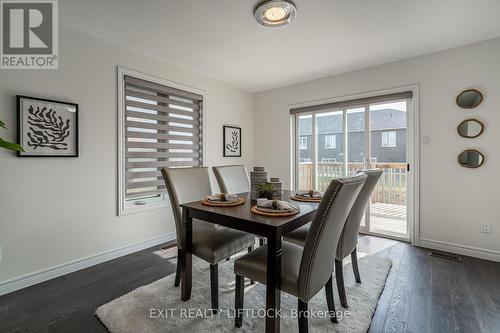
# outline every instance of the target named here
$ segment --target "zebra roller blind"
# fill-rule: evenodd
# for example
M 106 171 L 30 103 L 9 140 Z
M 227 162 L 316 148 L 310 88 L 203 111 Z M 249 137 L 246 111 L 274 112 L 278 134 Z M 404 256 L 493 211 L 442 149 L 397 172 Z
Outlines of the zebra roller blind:
M 161 174 L 161 168 L 168 167 L 186 167 L 202 165 L 202 118 L 203 96 L 186 91 L 125 75 L 124 80 L 124 104 L 125 108 L 124 127 L 125 151 L 123 155 L 125 170 L 125 200 L 127 201 L 161 196 L 166 190 Z

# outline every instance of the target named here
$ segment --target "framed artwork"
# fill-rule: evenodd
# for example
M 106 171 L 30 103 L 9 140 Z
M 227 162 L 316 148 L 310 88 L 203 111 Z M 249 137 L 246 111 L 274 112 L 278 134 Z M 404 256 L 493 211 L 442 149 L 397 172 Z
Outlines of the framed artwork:
M 223 157 L 241 157 L 241 128 L 237 127 L 229 126 L 223 126 Z
M 78 157 L 78 104 L 23 96 L 17 95 L 17 123 L 18 127 L 17 136 L 17 141 L 23 148 L 25 152 L 17 152 L 18 157 Z

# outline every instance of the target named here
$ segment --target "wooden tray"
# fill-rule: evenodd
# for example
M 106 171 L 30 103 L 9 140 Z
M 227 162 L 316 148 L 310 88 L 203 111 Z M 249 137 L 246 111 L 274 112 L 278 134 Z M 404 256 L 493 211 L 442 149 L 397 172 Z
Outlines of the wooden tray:
M 317 203 L 321 202 L 322 198 L 316 198 L 306 197 L 294 195 L 289 198 L 296 201 L 306 202 L 310 202 Z
M 239 198 L 238 200 L 234 201 L 211 201 L 205 198 L 201 201 L 202 205 L 217 207 L 232 207 L 241 205 L 245 203 L 245 198 Z
M 258 207 L 256 205 L 251 208 L 252 213 L 259 215 L 271 217 L 286 217 L 295 215 L 299 213 L 300 211 L 299 209 L 289 212 L 271 212 L 271 210 L 267 211 L 262 211 L 256 208 Z

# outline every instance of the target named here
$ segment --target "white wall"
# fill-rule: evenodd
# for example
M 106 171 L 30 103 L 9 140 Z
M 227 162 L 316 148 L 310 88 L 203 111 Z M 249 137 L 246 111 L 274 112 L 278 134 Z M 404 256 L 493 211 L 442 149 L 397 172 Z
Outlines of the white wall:
M 286 148 L 290 146 L 288 106 L 292 104 L 356 94 L 414 84 L 420 84 L 420 135 L 431 135 L 431 145 L 421 145 L 420 166 L 420 232 L 421 244 L 492 259 L 500 260 L 500 218 L 498 212 L 500 177 L 498 173 L 500 169 L 500 39 L 481 43 L 389 64 L 329 77 L 256 94 L 254 101 L 254 156 L 255 164 L 266 166 L 272 174 L 283 178 L 286 187 L 290 187 L 290 152 Z M 462 110 L 455 105 L 455 97 L 461 90 L 472 87 L 477 88 L 485 94 L 484 104 L 472 111 Z M 465 148 L 478 148 L 486 155 L 485 165 L 478 169 L 466 169 L 457 165 L 457 155 Z M 456 126 L 467 117 L 474 117 L 483 121 L 486 127 L 484 134 L 475 139 L 465 139 L 457 135 Z M 480 234 L 478 225 L 483 221 L 491 222 L 493 234 Z
M 251 94 L 79 33 L 64 29 L 60 30 L 60 55 L 59 70 L 0 70 L 0 118 L 6 122 L 11 131 L 0 133 L 2 137 L 15 141 L 16 113 L 15 98 L 17 94 L 79 103 L 80 158 L 18 158 L 12 153 L 0 149 L 0 243 L 2 254 L 0 265 L 0 282 L 71 261 L 173 232 L 174 227 L 170 209 L 164 209 L 120 217 L 117 214 L 117 65 L 123 66 L 206 91 L 207 97 L 205 120 L 206 162 L 208 166 L 225 164 L 244 163 L 250 167 L 253 163 L 253 143 L 251 137 L 253 130 L 253 98 Z M 243 129 L 243 158 L 222 158 L 222 128 L 223 124 L 240 125 Z

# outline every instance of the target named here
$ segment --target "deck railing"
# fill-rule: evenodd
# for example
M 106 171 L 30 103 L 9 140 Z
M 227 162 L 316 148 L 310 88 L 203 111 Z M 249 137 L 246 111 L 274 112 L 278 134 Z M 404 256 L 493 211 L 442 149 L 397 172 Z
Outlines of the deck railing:
M 406 205 L 406 163 L 371 163 L 371 168 L 379 168 L 383 169 L 383 173 L 372 194 L 371 203 L 382 203 L 402 205 Z M 345 176 L 344 163 L 338 163 L 322 162 L 317 164 L 317 184 L 316 188 L 321 191 L 325 191 L 332 178 Z M 312 184 L 313 168 L 312 163 L 301 163 L 299 166 L 299 189 L 312 189 Z M 347 174 L 351 175 L 364 168 L 363 163 L 347 163 Z

